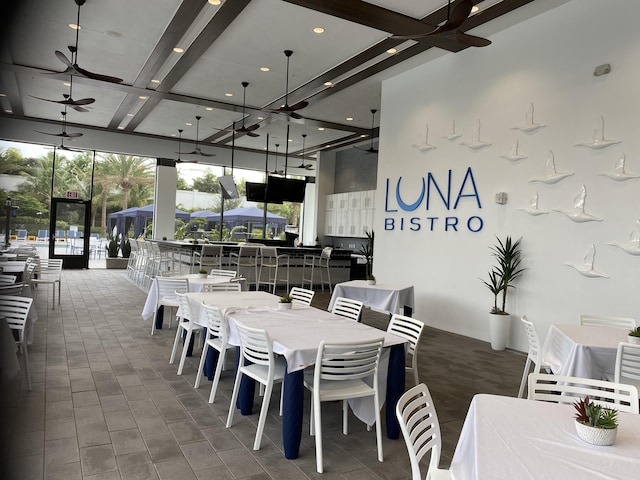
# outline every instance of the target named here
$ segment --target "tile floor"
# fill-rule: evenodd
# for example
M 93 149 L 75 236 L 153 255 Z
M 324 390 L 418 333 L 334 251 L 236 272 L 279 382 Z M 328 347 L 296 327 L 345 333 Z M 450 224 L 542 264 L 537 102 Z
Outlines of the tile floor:
M 232 371 L 224 371 L 215 404 L 208 404 L 210 382 L 204 380 L 198 390 L 193 388 L 198 357 L 188 360 L 183 376 L 176 376 L 177 364 L 169 365 L 168 361 L 175 330 L 166 328 L 150 336 L 150 324 L 139 317 L 146 294 L 129 282 L 122 271 L 97 269 L 84 271 L 64 271 L 61 306 L 51 309 L 51 290 L 40 287 L 35 295 L 39 318 L 34 331 L 34 342 L 29 351 L 33 389 L 27 393 L 21 377 L 0 382 L 2 439 L 0 454 L 5 478 L 20 480 L 42 479 L 83 480 L 298 479 L 312 478 L 337 479 L 407 479 L 412 478 L 404 441 L 384 439 L 384 463 L 376 461 L 374 433 L 353 418 L 348 437 L 341 434 L 339 404 L 330 404 L 323 410 L 325 474 L 316 474 L 313 438 L 308 436 L 308 409 L 299 459 L 290 461 L 283 458 L 280 420 L 277 411 L 277 401 L 273 402 L 260 452 L 252 450 L 257 414 L 245 418 L 237 414 L 232 429 L 224 428 L 232 385 Z M 521 353 L 492 351 L 487 343 L 428 328 L 420 345 L 420 377 L 430 387 L 442 426 L 443 444 L 441 466 L 448 466 L 472 395 L 479 392 L 516 395 L 525 358 Z M 364 322 L 386 329 L 387 316 L 366 310 Z M 330 295 L 318 293 L 313 305 L 326 309 Z

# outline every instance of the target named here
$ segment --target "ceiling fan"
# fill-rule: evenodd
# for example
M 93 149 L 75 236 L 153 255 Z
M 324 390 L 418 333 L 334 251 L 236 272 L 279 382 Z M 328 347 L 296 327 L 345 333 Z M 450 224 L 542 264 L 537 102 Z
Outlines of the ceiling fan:
M 302 159 L 301 164 L 295 167 L 295 168 L 299 168 L 309 170 L 314 170 L 313 165 L 314 164 L 305 164 L 304 162 L 305 142 L 305 141 L 307 134 L 302 134 L 303 142 L 302 151 L 301 155 Z
M 371 109 L 370 111 L 372 115 L 372 119 L 371 134 L 370 133 L 371 141 L 370 146 L 368 149 L 364 149 L 360 147 L 356 146 L 353 147 L 368 153 L 378 153 L 378 150 L 373 147 L 374 127 L 375 115 L 377 111 L 376 109 Z
M 293 118 L 298 119 L 304 118 L 295 112 L 306 107 L 309 103 L 306 101 L 302 101 L 298 102 L 293 105 L 288 105 L 289 81 L 289 68 L 290 58 L 293 53 L 293 50 L 285 50 L 284 53 L 286 57 L 286 76 L 285 99 L 285 103 L 278 108 L 270 111 L 277 113 L 284 113 Z
M 63 94 L 64 100 L 52 100 L 34 96 L 30 96 L 33 98 L 54 103 L 63 104 L 61 105 L 69 106 L 75 110 L 79 112 L 88 112 L 90 111 L 82 106 L 91 104 L 95 102 L 95 98 L 86 98 L 75 100 L 71 97 L 71 94 Z
M 61 112 L 62 116 L 62 133 L 52 133 L 37 131 L 39 133 L 52 136 L 56 136 L 64 138 L 73 139 L 83 136 L 83 133 L 70 133 L 66 132 L 66 106 L 64 111 Z
M 243 95 L 242 120 L 242 126 L 239 128 L 235 128 L 235 121 L 233 128 L 229 129 L 221 129 L 219 130 L 230 132 L 239 133 L 243 133 L 251 137 L 257 137 L 260 135 L 253 132 L 261 126 L 257 123 L 249 126 L 245 126 L 245 122 L 246 94 L 246 89 L 250 84 L 247 82 L 242 82 L 243 90 L 244 88 Z
M 447 20 L 432 31 L 413 35 L 394 35 L 390 38 L 405 40 L 414 40 L 436 35 L 450 36 L 454 36 L 456 41 L 467 46 L 480 47 L 488 46 L 492 43 L 490 40 L 460 31 L 460 27 L 468 18 L 471 13 L 473 6 L 473 0 L 458 0 L 454 3 L 453 10 L 451 7 L 451 0 L 449 0 L 447 6 Z
M 216 155 L 214 154 L 209 154 L 202 152 L 198 144 L 199 138 L 199 122 L 201 118 L 201 116 L 196 116 L 197 125 L 196 128 L 197 128 L 196 133 L 196 145 L 193 151 L 186 154 L 191 155 L 197 155 L 207 157 L 212 157 Z
M 283 175 L 286 173 L 282 170 L 278 170 L 277 168 L 278 156 L 278 150 L 279 144 L 275 144 L 276 149 L 275 152 L 275 167 L 273 171 L 269 172 L 270 174 L 277 175 Z
M 68 48 L 71 53 L 71 61 L 66 55 L 60 51 L 56 50 L 55 54 L 58 59 L 67 66 L 66 70 L 58 73 L 81 76 L 92 79 L 102 81 L 113 83 L 120 83 L 124 80 L 120 78 L 91 72 L 80 67 L 77 62 L 78 52 L 78 42 L 80 26 L 80 9 L 86 0 L 74 0 L 78 6 L 76 36 L 75 46 L 68 46 Z
M 197 160 L 182 160 L 181 157 L 181 140 L 183 129 L 179 129 L 178 131 L 179 133 L 178 152 L 176 152 L 178 155 L 178 159 L 177 157 L 176 163 L 197 163 Z

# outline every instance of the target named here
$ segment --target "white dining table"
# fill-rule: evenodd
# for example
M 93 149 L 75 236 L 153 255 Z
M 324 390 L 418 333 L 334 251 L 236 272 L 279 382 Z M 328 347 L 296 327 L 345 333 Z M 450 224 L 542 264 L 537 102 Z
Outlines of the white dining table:
M 450 467 L 452 478 L 456 480 L 504 480 L 527 479 L 562 480 L 572 479 L 589 480 L 616 480 L 640 478 L 640 415 L 624 412 L 618 412 L 619 424 L 616 440 L 612 446 L 596 446 L 586 443 L 576 435 L 573 405 L 560 404 L 484 394 L 474 396 L 468 411 Z
M 620 342 L 626 341 L 628 329 L 608 326 L 588 326 L 572 324 L 552 324 L 544 341 L 541 352 L 545 363 L 550 366 L 554 374 L 596 379 L 605 379 L 607 374 L 613 375 L 616 359 L 617 347 Z
M 405 377 L 404 371 L 407 343 L 405 339 L 367 325 L 306 305 L 293 305 L 290 310 L 279 309 L 280 297 L 261 291 L 243 292 L 214 292 L 188 293 L 192 318 L 196 323 L 206 326 L 202 304 L 214 305 L 221 309 L 229 326 L 229 344 L 239 346 L 239 340 L 236 327 L 237 322 L 256 328 L 261 328 L 267 331 L 272 342 L 274 353 L 283 355 L 287 363 L 287 372 L 284 383 L 283 432 L 285 458 L 297 458 L 301 440 L 304 391 L 303 380 L 303 371 L 314 364 L 321 340 L 339 342 L 356 341 L 384 337 L 384 360 L 381 364 L 380 374 L 381 399 L 386 398 L 386 415 L 387 437 L 398 438 L 399 430 L 394 411 L 397 400 L 404 391 Z M 369 404 L 367 400 L 352 402 L 352 409 L 359 418 L 369 425 L 374 424 L 373 403 Z M 241 412 L 246 415 L 252 413 L 253 387 L 248 380 L 243 380 L 239 402 Z
M 370 284 L 365 280 L 353 280 L 346 282 L 338 283 L 334 287 L 329 306 L 329 311 L 332 307 L 336 298 L 343 297 L 360 301 L 367 307 L 392 314 L 397 313 L 410 315 L 414 307 L 414 285 L 381 283 Z
M 202 292 L 204 285 L 211 284 L 220 284 L 229 283 L 233 277 L 216 275 L 210 275 L 206 277 L 202 277 L 197 274 L 186 274 L 188 275 L 174 276 L 170 278 L 175 279 L 187 279 L 189 286 L 189 292 Z M 142 312 L 142 316 L 143 320 L 149 320 L 153 317 L 157 299 L 157 280 L 154 278 L 150 287 Z M 246 289 L 246 280 L 241 283 L 243 289 Z

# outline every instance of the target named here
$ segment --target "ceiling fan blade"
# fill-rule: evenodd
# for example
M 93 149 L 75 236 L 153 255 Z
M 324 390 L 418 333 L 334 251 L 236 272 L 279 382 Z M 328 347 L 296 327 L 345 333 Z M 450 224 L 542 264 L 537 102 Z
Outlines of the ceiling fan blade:
M 246 135 L 250 137 L 259 137 L 260 135 L 256 133 L 251 132 L 247 132 Z
M 198 160 L 188 160 L 178 159 L 177 158 L 176 163 L 198 163 Z
M 447 20 L 445 24 L 440 27 L 443 31 L 455 30 L 463 24 L 469 16 L 473 7 L 473 0 L 459 0 L 454 6 L 450 16 Z
M 89 110 L 81 106 L 71 105 L 71 108 L 75 110 L 76 111 L 85 113 L 90 111 Z
M 83 136 L 83 134 L 81 133 L 68 133 L 64 131 L 61 133 L 51 133 L 39 131 L 35 132 L 51 136 L 56 136 L 66 138 L 77 138 Z
M 29 95 L 33 98 L 54 103 L 71 106 L 79 106 L 91 104 L 97 101 L 93 98 L 86 98 L 78 100 L 74 100 L 70 98 L 63 100 L 52 100 L 31 95 Z
M 363 151 L 367 153 L 378 153 L 378 150 L 372 147 L 368 148 L 369 149 L 364 149 L 360 147 L 356 146 L 353 147 L 359 150 Z
M 217 155 L 213 154 L 209 154 L 202 152 L 200 148 L 196 148 L 191 152 L 185 153 L 188 155 L 197 155 L 205 157 L 213 157 Z
M 112 83 L 120 83 L 124 80 L 117 77 L 99 74 L 91 72 L 80 67 L 77 64 L 73 66 L 77 72 L 81 75 L 91 79 Z
M 456 31 L 456 40 L 461 43 L 471 46 L 476 47 L 485 47 L 491 45 L 492 42 L 488 39 L 472 35 L 460 31 Z
M 254 124 L 247 127 L 242 127 L 244 131 L 245 130 L 251 132 L 259 128 L 261 126 L 258 124 Z
M 439 33 L 441 27 L 437 27 L 437 28 L 431 31 L 412 35 L 392 35 L 388 38 L 394 39 L 401 40 L 413 40 L 430 36 L 434 34 Z
M 56 50 L 55 53 L 56 57 L 63 63 L 72 70 L 74 67 L 72 63 L 66 56 L 63 52 Z

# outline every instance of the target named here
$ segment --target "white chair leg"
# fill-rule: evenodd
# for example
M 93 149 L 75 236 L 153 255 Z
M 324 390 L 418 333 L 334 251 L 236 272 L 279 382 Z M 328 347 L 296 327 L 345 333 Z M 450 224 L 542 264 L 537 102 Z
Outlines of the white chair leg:
M 153 336 L 155 331 L 155 327 L 157 316 L 157 308 L 154 312 L 154 314 L 152 320 L 151 331 L 151 335 Z
M 344 399 L 343 402 L 342 408 L 343 412 L 343 433 L 344 435 L 348 435 L 348 411 L 349 409 L 348 404 L 348 400 Z
M 527 361 L 526 361 L 521 381 L 520 388 L 519 386 L 518 398 L 522 398 L 524 393 L 525 384 L 526 384 L 530 367 L 531 363 L 531 358 L 527 356 Z
M 209 346 L 209 345 L 205 340 L 205 343 L 202 349 L 202 352 L 198 368 L 196 374 L 196 379 L 194 384 L 194 388 L 199 388 L 202 375 L 203 368 L 207 353 Z
M 376 429 L 376 433 L 378 456 L 378 460 L 383 463 L 383 454 L 382 433 L 381 424 L 380 407 L 381 409 L 379 397 L 377 394 L 374 397 L 375 413 L 376 419 L 376 423 L 375 427 Z
M 323 451 L 322 438 L 321 415 L 320 411 L 321 405 L 319 399 L 314 399 L 314 405 L 316 410 L 314 419 L 315 437 L 316 453 L 317 473 L 323 473 Z
M 314 406 L 313 395 L 311 400 L 310 415 L 310 436 L 314 436 L 315 434 L 315 421 L 314 410 Z
M 226 424 L 226 428 L 230 428 L 232 424 L 234 415 L 236 408 L 236 403 L 238 395 L 242 374 L 238 367 L 234 385 L 229 410 L 228 416 Z
M 224 367 L 226 356 L 226 349 L 221 351 L 219 355 L 218 362 L 216 368 L 209 398 L 209 403 L 214 403 L 221 372 Z
M 265 393 L 263 400 L 255 439 L 253 449 L 258 450 L 260 449 L 261 441 L 270 403 L 270 399 L 272 392 L 273 387 L 273 383 L 266 386 Z
M 187 329 L 187 333 L 183 346 L 179 365 L 177 373 L 177 375 L 182 375 L 182 373 L 186 359 L 188 348 L 192 337 L 192 333 L 193 333 L 191 329 Z
M 179 325 L 176 330 L 176 334 L 169 363 L 172 364 L 174 363 L 176 353 L 178 345 L 180 339 L 181 329 L 180 325 Z

